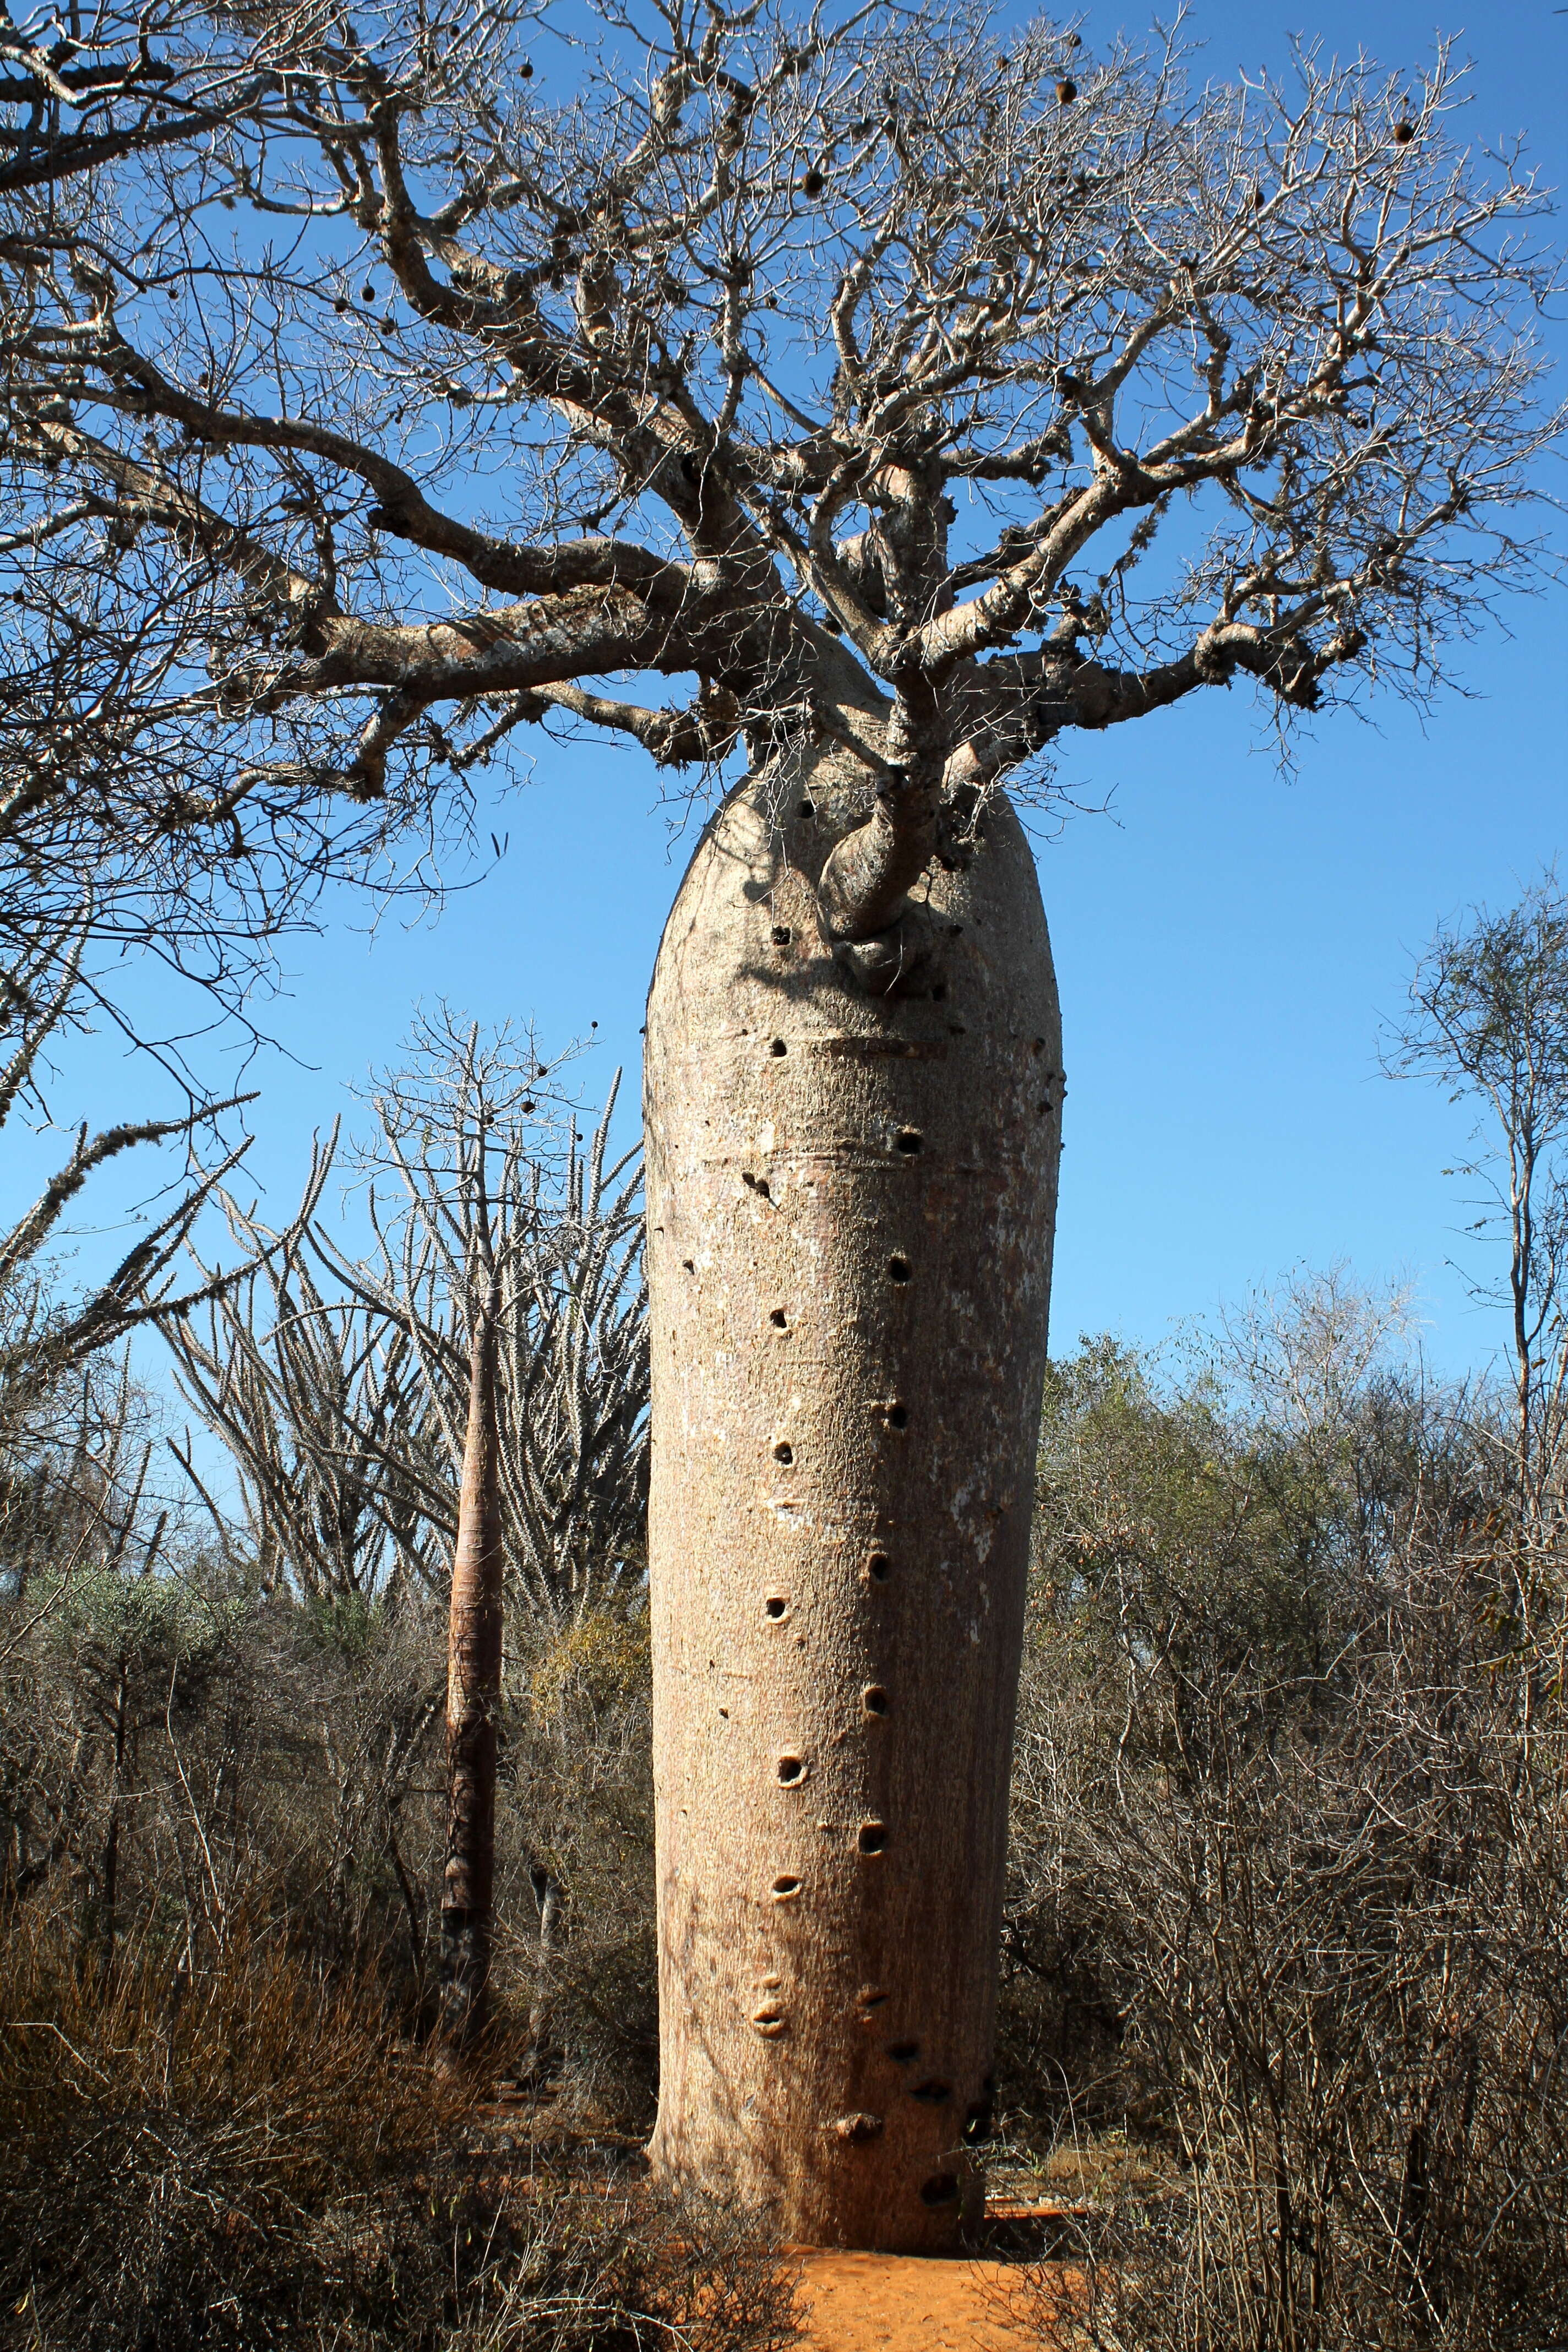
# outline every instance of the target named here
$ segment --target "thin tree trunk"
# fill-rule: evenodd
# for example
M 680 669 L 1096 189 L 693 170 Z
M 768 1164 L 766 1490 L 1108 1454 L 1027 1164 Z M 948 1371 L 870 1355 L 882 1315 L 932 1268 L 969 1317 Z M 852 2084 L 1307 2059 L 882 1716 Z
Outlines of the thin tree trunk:
M 424 1925 L 418 1895 L 409 1877 L 397 1834 L 395 1805 L 389 1804 L 385 1809 L 387 1851 L 403 1902 L 408 1925 L 410 1955 L 415 1982 L 421 2004 L 424 2000 L 426 1979 Z
M 661 2102 L 650 2157 L 664 2179 L 773 2208 L 787 2235 L 805 2242 L 915 2249 L 950 2242 L 984 2188 L 973 2148 L 987 2128 L 1011 1747 L 1045 1343 L 1062 1087 L 1057 999 L 1034 863 L 1017 818 L 998 800 L 968 871 L 934 873 L 927 900 L 872 942 L 835 943 L 819 917 L 815 878 L 863 804 L 863 780 L 820 758 L 804 783 L 770 774 L 742 787 L 704 836 L 668 927 L 647 1008 L 647 1128 L 654 1433 L 650 1533 L 661 2007 Z
M 123 1652 L 118 1662 L 114 1719 L 112 1760 L 108 1820 L 101 1871 L 101 1966 L 106 1975 L 113 1968 L 117 1940 L 119 1859 L 129 1714 L 130 1660 Z
M 539 1912 L 538 1956 L 540 1971 L 529 2018 L 529 2034 L 536 2070 L 547 2067 L 551 2057 L 550 2044 L 554 2009 L 553 1972 L 563 1891 L 548 1867 L 536 1862 L 531 1865 L 530 1875 Z
M 497 1727 L 501 1685 L 503 1616 L 496 1395 L 497 1300 L 493 1281 L 476 1311 L 470 1361 L 470 1392 L 450 1602 L 447 1690 L 447 1822 L 441 1915 L 441 2035 L 452 2046 L 470 2041 L 485 2019 L 492 1944 Z

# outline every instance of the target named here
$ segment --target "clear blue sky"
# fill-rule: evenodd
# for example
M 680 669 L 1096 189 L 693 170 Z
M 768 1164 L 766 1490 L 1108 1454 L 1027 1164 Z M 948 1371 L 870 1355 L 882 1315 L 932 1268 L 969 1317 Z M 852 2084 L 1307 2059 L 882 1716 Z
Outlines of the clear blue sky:
M 1060 973 L 1069 1088 L 1054 1325 L 1058 1350 L 1087 1329 L 1152 1340 L 1297 1261 L 1347 1259 L 1367 1278 L 1414 1277 L 1434 1359 L 1450 1368 L 1485 1359 L 1500 1336 L 1447 1268 L 1463 1205 L 1444 1170 L 1459 1148 L 1464 1123 L 1437 1096 L 1379 1075 L 1379 1023 L 1400 1007 L 1411 958 L 1438 919 L 1478 899 L 1505 900 L 1539 865 L 1568 851 L 1562 598 L 1515 605 L 1509 636 L 1495 633 L 1459 656 L 1468 697 L 1450 694 L 1426 724 L 1391 699 L 1363 722 L 1340 715 L 1303 740 L 1295 781 L 1281 781 L 1245 690 L 1212 693 L 1138 726 L 1070 743 L 1061 773 L 1091 801 L 1113 795 L 1112 817 L 1079 816 L 1038 850 Z M 620 1060 L 635 1076 L 646 981 L 688 843 L 673 837 L 652 770 L 634 750 L 544 747 L 531 781 L 482 819 L 510 836 L 500 865 L 428 927 L 364 936 L 363 907 L 342 906 L 321 938 L 289 947 L 289 994 L 264 1017 L 293 1060 L 268 1054 L 250 1076 L 264 1090 L 253 1169 L 280 1212 L 298 1190 L 312 1131 L 348 1107 L 344 1089 L 395 1053 L 416 1001 L 443 995 L 485 1023 L 532 1017 L 552 1046 L 596 1020 L 599 1044 L 579 1070 L 591 1097 Z M 1481 141 L 1525 131 L 1548 179 L 1561 186 L 1568 16 L 1513 0 L 1469 23 L 1447 20 L 1478 63 L 1473 131 Z M 1189 16 L 1215 76 L 1284 60 L 1292 30 L 1395 64 L 1428 53 L 1435 21 L 1427 5 L 1248 5 L 1198 0 Z M 108 1118 L 145 1104 L 146 1088 L 104 1044 L 70 1049 L 54 1093 L 58 1114 Z M 60 1144 L 6 1136 L 4 1198 L 14 1201 Z M 1143 21 L 1127 7 L 1089 9 L 1092 39 Z

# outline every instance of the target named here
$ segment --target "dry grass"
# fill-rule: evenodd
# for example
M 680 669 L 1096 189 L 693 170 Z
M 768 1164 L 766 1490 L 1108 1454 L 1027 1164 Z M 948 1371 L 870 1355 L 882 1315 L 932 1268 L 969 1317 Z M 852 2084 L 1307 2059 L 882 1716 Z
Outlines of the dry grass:
M 342 2351 L 626 2352 L 657 2343 L 668 2352 L 770 2352 L 790 2340 L 793 2282 L 754 2231 L 721 2214 L 663 2210 L 636 2183 L 616 2195 L 580 2175 L 541 2172 L 515 2186 L 468 2160 L 489 2072 L 444 2079 L 387 2020 L 369 1988 L 334 1987 L 288 1954 L 238 1940 L 192 1977 L 146 1951 L 129 1957 L 109 1982 L 71 1967 L 41 1932 L 16 1930 L 4 1947 L 0 2039 L 0 2344 L 46 2352 L 216 2352 L 297 2344 Z

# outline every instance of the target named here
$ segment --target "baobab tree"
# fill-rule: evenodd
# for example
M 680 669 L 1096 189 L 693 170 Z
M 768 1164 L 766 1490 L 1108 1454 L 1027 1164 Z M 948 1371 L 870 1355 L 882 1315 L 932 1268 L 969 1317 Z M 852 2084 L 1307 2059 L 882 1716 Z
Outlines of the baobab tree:
M 1040 785 L 1053 746 L 1241 682 L 1281 729 L 1383 683 L 1424 695 L 1441 681 L 1445 646 L 1536 562 L 1527 514 L 1532 463 L 1556 428 L 1537 404 L 1530 177 L 1455 142 L 1463 81 L 1446 50 L 1411 78 L 1301 54 L 1290 79 L 1189 89 L 1175 45 L 1091 54 L 1070 27 L 996 33 L 984 12 L 608 4 L 586 47 L 474 1 L 300 18 L 269 107 L 83 182 L 76 211 L 12 261 L 26 311 L 10 347 L 13 481 L 37 541 L 17 562 L 25 597 L 132 618 L 206 653 L 141 719 L 150 756 L 186 762 L 173 823 L 243 832 L 247 804 L 421 808 L 526 729 L 607 730 L 725 785 L 668 928 L 649 1003 L 647 1107 L 654 1436 L 651 1507 L 663 2059 L 655 2160 L 665 2176 L 773 2202 L 796 2235 L 913 2247 L 949 2237 L 977 2190 L 969 2143 L 984 2137 L 1006 1781 L 1063 1084 L 1054 987 L 1034 864 L 1006 786 Z

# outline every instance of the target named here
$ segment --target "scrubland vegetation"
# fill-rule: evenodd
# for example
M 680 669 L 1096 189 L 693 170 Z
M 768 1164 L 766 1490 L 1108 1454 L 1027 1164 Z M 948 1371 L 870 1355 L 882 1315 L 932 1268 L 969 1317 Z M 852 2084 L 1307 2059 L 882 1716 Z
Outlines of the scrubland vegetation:
M 994 791 L 1051 803 L 1054 748 L 1237 685 L 1277 736 L 1378 688 L 1427 705 L 1509 591 L 1551 580 L 1539 461 L 1562 442 L 1537 334 L 1562 288 L 1526 163 L 1452 141 L 1465 76 L 1446 43 L 1412 76 L 1300 47 L 1289 82 L 1190 79 L 1182 27 L 1093 56 L 1077 25 L 997 26 L 980 9 L 458 5 L 100 7 L 1 18 L 0 1124 L 70 1110 L 75 1141 L 0 1244 L 0 2347 L 22 2352 L 780 2352 L 795 2333 L 795 2270 L 768 2214 L 660 2200 L 641 2165 L 658 2072 L 647 1591 L 648 1349 L 638 1176 L 531 1037 L 435 1016 L 273 1225 L 247 1204 L 247 1096 L 215 1098 L 198 1039 L 255 1040 L 284 942 L 342 902 L 435 904 L 487 829 L 475 780 L 531 730 L 607 731 L 747 815 L 761 861 L 745 901 L 780 999 L 845 1017 L 886 1066 L 836 1213 L 864 1234 L 896 1153 L 931 1170 L 886 1043 L 956 1010 L 963 958 L 931 892 L 982 864 Z M 1498 1317 L 1473 1379 L 1432 1374 L 1411 1304 L 1309 1270 L 1163 1351 L 1058 1332 L 1039 1443 L 994 2097 L 954 2130 L 1063 2204 L 1057 2260 L 1020 2268 L 1022 2323 L 1066 2352 L 1545 2352 L 1568 2339 L 1568 902 L 1550 875 L 1512 909 L 1438 935 L 1390 1064 L 1445 1086 L 1479 1121 L 1456 1209 Z M 174 1114 L 75 1128 L 70 1038 L 113 1026 Z M 126 1153 L 160 1163 L 134 1244 L 83 1289 L 64 1257 L 74 1220 Z M 837 1332 L 838 1372 L 870 1381 L 884 1277 L 910 1279 L 901 1237 Z M 963 2149 L 911 2177 L 923 2228 L 957 2229 Z M 837 1095 L 800 1090 L 795 1162 L 840 1147 Z M 721 992 L 680 1007 L 682 1054 L 738 1017 Z M 872 2164 L 899 2137 L 858 2109 L 826 2126 Z M 153 964 L 180 1004 L 166 1036 L 137 992 Z M 790 2163 L 810 2169 L 822 2117 L 797 2099 Z M 840 1876 L 840 1952 L 874 1909 Z M 1037 1251 L 1012 1266 L 1044 1345 Z M 995 1034 L 1021 1058 L 1023 977 Z
M 0 2279 L 12 2341 L 53 2344 L 769 2345 L 787 2335 L 792 2274 L 748 2216 L 659 2212 L 639 2185 L 636 2148 L 652 2116 L 657 2049 L 646 1610 L 635 1544 L 644 1402 L 634 1200 L 605 1183 L 603 1142 L 527 1155 L 509 1160 L 535 1318 L 524 1359 L 539 1425 L 581 1434 L 507 1517 L 510 1619 L 499 1823 L 497 2004 L 484 2046 L 459 2067 L 433 2063 L 435 1916 L 442 1845 L 443 1547 L 458 1467 L 426 1386 L 441 1362 L 324 1226 L 301 1230 L 239 1289 L 166 1327 L 188 1393 L 235 1451 L 228 1484 L 170 1500 L 187 1438 L 160 1460 L 158 1403 L 108 1356 L 34 1384 L 7 1433 L 0 1729 L 4 1880 Z M 1536 2347 L 1567 2326 L 1568 1765 L 1563 1669 L 1559 1165 L 1564 1092 L 1543 1051 L 1550 1001 L 1529 1054 L 1532 1258 L 1511 1263 L 1531 1351 L 1519 1379 L 1438 1380 L 1423 1368 L 1409 1302 L 1306 1271 L 1154 1358 L 1104 1338 L 1058 1357 L 1047 1385 L 1017 1758 L 993 2163 L 1044 2180 L 1072 2208 L 1073 2272 L 1038 2272 L 1039 2326 L 1104 2347 Z M 587 1579 L 571 1566 L 607 1428 L 620 1480 L 616 1572 Z M 1510 920 L 1532 958 L 1561 957 L 1563 908 L 1546 891 Z M 1475 1171 L 1501 1170 L 1509 1239 L 1521 1205 L 1507 1154 L 1517 1103 Z M 433 1272 L 421 1290 L 428 1333 L 456 1304 Z M 554 1352 L 562 1300 L 576 1300 L 577 1345 Z

